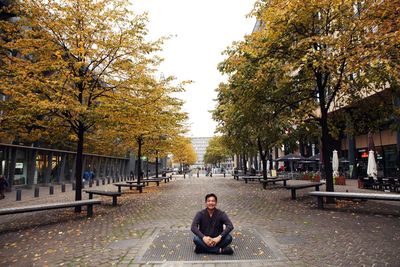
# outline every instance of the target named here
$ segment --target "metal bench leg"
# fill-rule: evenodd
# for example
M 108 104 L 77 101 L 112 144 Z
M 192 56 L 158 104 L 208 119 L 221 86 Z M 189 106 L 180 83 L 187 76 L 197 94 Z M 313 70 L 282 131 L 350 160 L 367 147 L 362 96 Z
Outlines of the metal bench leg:
M 263 189 L 265 189 L 266 191 L 267 186 L 267 182 L 264 182 L 263 185 Z
M 317 185 L 316 187 L 315 185 L 315 190 L 318 191 L 319 191 L 319 185 Z
M 296 190 L 295 189 L 291 189 L 291 199 L 294 200 L 296 199 Z
M 115 206 L 117 205 L 117 196 L 113 196 L 113 200 L 112 205 Z
M 93 199 L 93 194 L 91 193 L 89 193 L 89 199 Z
M 93 204 L 88 204 L 87 207 L 87 217 L 92 217 L 93 215 Z
M 318 206 L 319 208 L 323 209 L 323 197 L 321 196 L 319 196 L 317 197 L 318 201 Z
M 140 194 L 141 192 L 142 194 L 142 187 L 140 187 L 138 189 Z
M 118 186 L 118 192 L 122 193 L 121 192 L 121 186 Z
M 248 182 L 246 178 L 245 181 L 246 184 Z
M 283 183 L 286 188 L 287 183 L 286 182 L 288 181 L 284 180 Z
M 159 182 L 155 183 L 158 185 L 156 186 L 159 186 Z

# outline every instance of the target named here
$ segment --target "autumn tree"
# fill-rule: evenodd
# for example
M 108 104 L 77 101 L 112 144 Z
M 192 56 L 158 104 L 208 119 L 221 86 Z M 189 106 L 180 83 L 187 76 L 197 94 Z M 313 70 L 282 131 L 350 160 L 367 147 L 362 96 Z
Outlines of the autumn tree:
M 216 165 L 229 159 L 230 156 L 232 155 L 227 147 L 224 145 L 222 136 L 215 136 L 210 139 L 204 155 L 204 162 L 209 164 Z
M 272 103 L 273 93 L 276 89 L 275 81 L 277 75 L 280 75 L 278 68 L 263 69 L 263 65 L 258 60 L 252 52 L 252 45 L 253 41 L 249 35 L 243 42 L 238 42 L 225 51 L 227 59 L 220 63 L 219 70 L 223 73 L 229 75 L 228 83 L 220 85 L 218 89 L 218 105 L 214 112 L 214 119 L 220 122 L 219 131 L 229 136 L 233 133 L 237 136 L 244 136 L 247 141 L 246 148 L 253 147 L 258 150 L 263 166 L 263 174 L 266 179 L 267 160 L 271 158 L 271 149 L 282 142 L 286 132 L 295 123 L 290 115 L 292 111 L 288 107 Z
M 218 122 L 216 131 L 222 134 L 222 141 L 232 154 L 240 155 L 243 161 L 244 173 L 247 173 L 246 161 L 249 155 L 253 155 L 257 151 L 256 144 L 251 136 L 251 130 L 247 124 L 247 118 L 243 116 L 241 108 L 237 103 L 235 95 L 228 83 L 221 83 L 217 90 L 218 95 L 217 98 L 217 106 L 212 112 L 212 118 Z
M 28 121 L 38 122 L 38 126 L 56 125 L 60 128 L 71 129 L 69 137 L 77 143 L 76 172 L 76 200 L 81 200 L 82 177 L 82 158 L 85 135 L 99 123 L 107 121 L 111 117 L 118 120 L 110 106 L 113 106 L 116 100 L 124 99 L 123 94 L 131 95 L 132 81 L 139 80 L 142 75 L 154 61 L 149 54 L 159 49 L 160 42 L 148 43 L 144 41 L 147 32 L 145 27 L 146 17 L 134 15 L 125 1 L 117 0 L 74 0 L 56 1 L 29 0 L 18 2 L 16 13 L 21 17 L 12 23 L 1 22 L 1 31 L 8 37 L 1 40 L 1 61 L 5 63 L 1 68 L 0 90 L 10 97 L 10 108 L 5 111 L 6 116 L 17 117 L 22 124 Z M 18 106 L 18 112 L 12 108 Z
M 158 156 L 165 156 L 173 151 L 173 147 L 174 139 L 186 131 L 185 122 L 187 118 L 187 114 L 181 111 L 182 101 L 172 96 L 173 93 L 184 91 L 183 87 L 186 82 L 173 86 L 171 84 L 174 78 L 170 77 L 159 80 L 154 79 L 151 70 L 148 70 L 148 75 L 142 75 L 139 80 L 133 79 L 127 85 L 129 93 L 121 95 L 122 98 L 110 105 L 109 109 L 115 111 L 113 117 L 107 118 L 117 131 L 119 136 L 127 146 L 136 149 L 137 153 L 138 167 L 138 183 L 140 183 L 141 175 L 141 157 L 144 154 L 151 158 L 158 158 Z
M 178 136 L 174 141 L 174 147 L 172 152 L 173 158 L 173 162 L 178 163 L 182 166 L 187 166 L 195 164 L 197 159 L 197 155 L 196 154 L 189 138 L 182 136 Z
M 334 108 L 334 104 L 344 105 L 350 102 L 361 98 L 372 91 L 382 89 L 379 84 L 374 83 L 370 78 L 374 76 L 370 68 L 365 68 L 370 60 L 368 55 L 377 54 L 379 47 L 368 42 L 368 32 L 373 31 L 372 25 L 367 23 L 373 8 L 377 5 L 377 1 L 309 1 L 305 2 L 296 0 L 286 1 L 268 0 L 270 1 L 259 1 L 254 13 L 258 20 L 262 22 L 260 30 L 254 33 L 251 53 L 255 56 L 254 64 L 263 64 L 261 71 L 279 66 L 280 73 L 275 81 L 277 86 L 274 94 L 275 102 L 290 107 L 298 114 L 307 114 L 304 119 L 315 118 L 320 124 L 324 172 L 327 182 L 327 191 L 333 191 L 332 169 L 329 158 L 332 153 L 329 143 L 329 136 L 328 113 Z M 319 112 L 308 112 L 313 109 Z

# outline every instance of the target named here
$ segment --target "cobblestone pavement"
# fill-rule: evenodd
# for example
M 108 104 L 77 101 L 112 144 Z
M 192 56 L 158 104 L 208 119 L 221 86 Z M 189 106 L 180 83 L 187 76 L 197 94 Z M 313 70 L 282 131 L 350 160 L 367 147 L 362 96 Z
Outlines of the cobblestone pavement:
M 133 190 L 119 198 L 117 207 L 111 206 L 111 198 L 103 197 L 103 205 L 94 207 L 94 217 L 87 219 L 84 212 L 80 215 L 75 214 L 72 209 L 56 210 L 14 215 L 0 216 L 0 266 L 205 266 L 389 266 L 400 266 L 400 205 L 396 203 L 365 201 L 339 201 L 335 204 L 328 205 L 324 211 L 316 208 L 316 199 L 306 196 L 312 188 L 298 191 L 298 199 L 294 201 L 290 200 L 290 191 L 278 186 L 271 186 L 264 190 L 260 184 L 255 182 L 246 184 L 231 177 L 183 177 L 179 176 L 170 183 L 161 183 L 159 187 L 155 186 L 146 187 L 145 192 L 141 194 Z M 212 191 L 218 195 L 218 207 L 227 212 L 237 229 L 255 229 L 269 244 L 275 253 L 281 255 L 279 261 L 216 261 L 208 260 L 192 262 L 165 262 L 148 264 L 139 261 L 157 231 L 173 229 L 189 229 L 194 213 L 203 208 L 204 195 Z M 15 192 L 7 193 L 6 199 L 0 201 L 2 207 L 73 200 L 74 194 L 69 184 L 66 193 L 60 193 L 60 187 L 55 187 L 56 194 L 50 196 L 44 187 L 39 198 L 33 198 L 33 190 L 23 191 L 22 201 L 15 202 Z M 359 191 L 351 180 L 350 185 L 334 187 L 338 191 Z M 96 188 L 116 190 L 113 185 L 104 185 Z M 294 183 L 299 181 L 288 181 Z

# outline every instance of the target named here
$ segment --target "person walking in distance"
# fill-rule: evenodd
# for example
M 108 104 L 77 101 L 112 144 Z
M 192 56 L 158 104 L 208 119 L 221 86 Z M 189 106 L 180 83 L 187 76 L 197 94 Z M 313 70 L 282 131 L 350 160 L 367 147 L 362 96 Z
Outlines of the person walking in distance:
M 5 198 L 5 194 L 4 194 L 6 189 L 9 185 L 8 182 L 3 175 L 0 175 L 0 199 L 4 199 Z
M 234 228 L 232 223 L 225 212 L 216 208 L 217 202 L 217 196 L 212 193 L 205 195 L 205 209 L 198 212 L 197 213 L 194 218 L 191 226 L 191 230 L 195 235 L 193 240 L 196 246 L 195 253 L 206 253 L 223 254 L 230 255 L 234 253 L 233 249 L 229 246 L 232 241 L 232 237 L 230 233 Z

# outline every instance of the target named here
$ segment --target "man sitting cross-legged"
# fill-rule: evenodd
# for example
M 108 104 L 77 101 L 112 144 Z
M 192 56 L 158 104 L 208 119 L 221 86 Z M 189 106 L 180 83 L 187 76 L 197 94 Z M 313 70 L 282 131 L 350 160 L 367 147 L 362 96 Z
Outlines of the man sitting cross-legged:
M 234 229 L 233 225 L 226 213 L 216 208 L 217 202 L 217 196 L 211 193 L 206 195 L 205 200 L 205 209 L 198 212 L 194 218 L 192 223 L 191 230 L 195 235 L 194 240 L 193 240 L 196 246 L 195 251 L 197 253 L 206 253 L 225 254 L 229 255 L 233 254 L 233 249 L 229 245 L 232 241 L 232 237 L 229 233 Z

